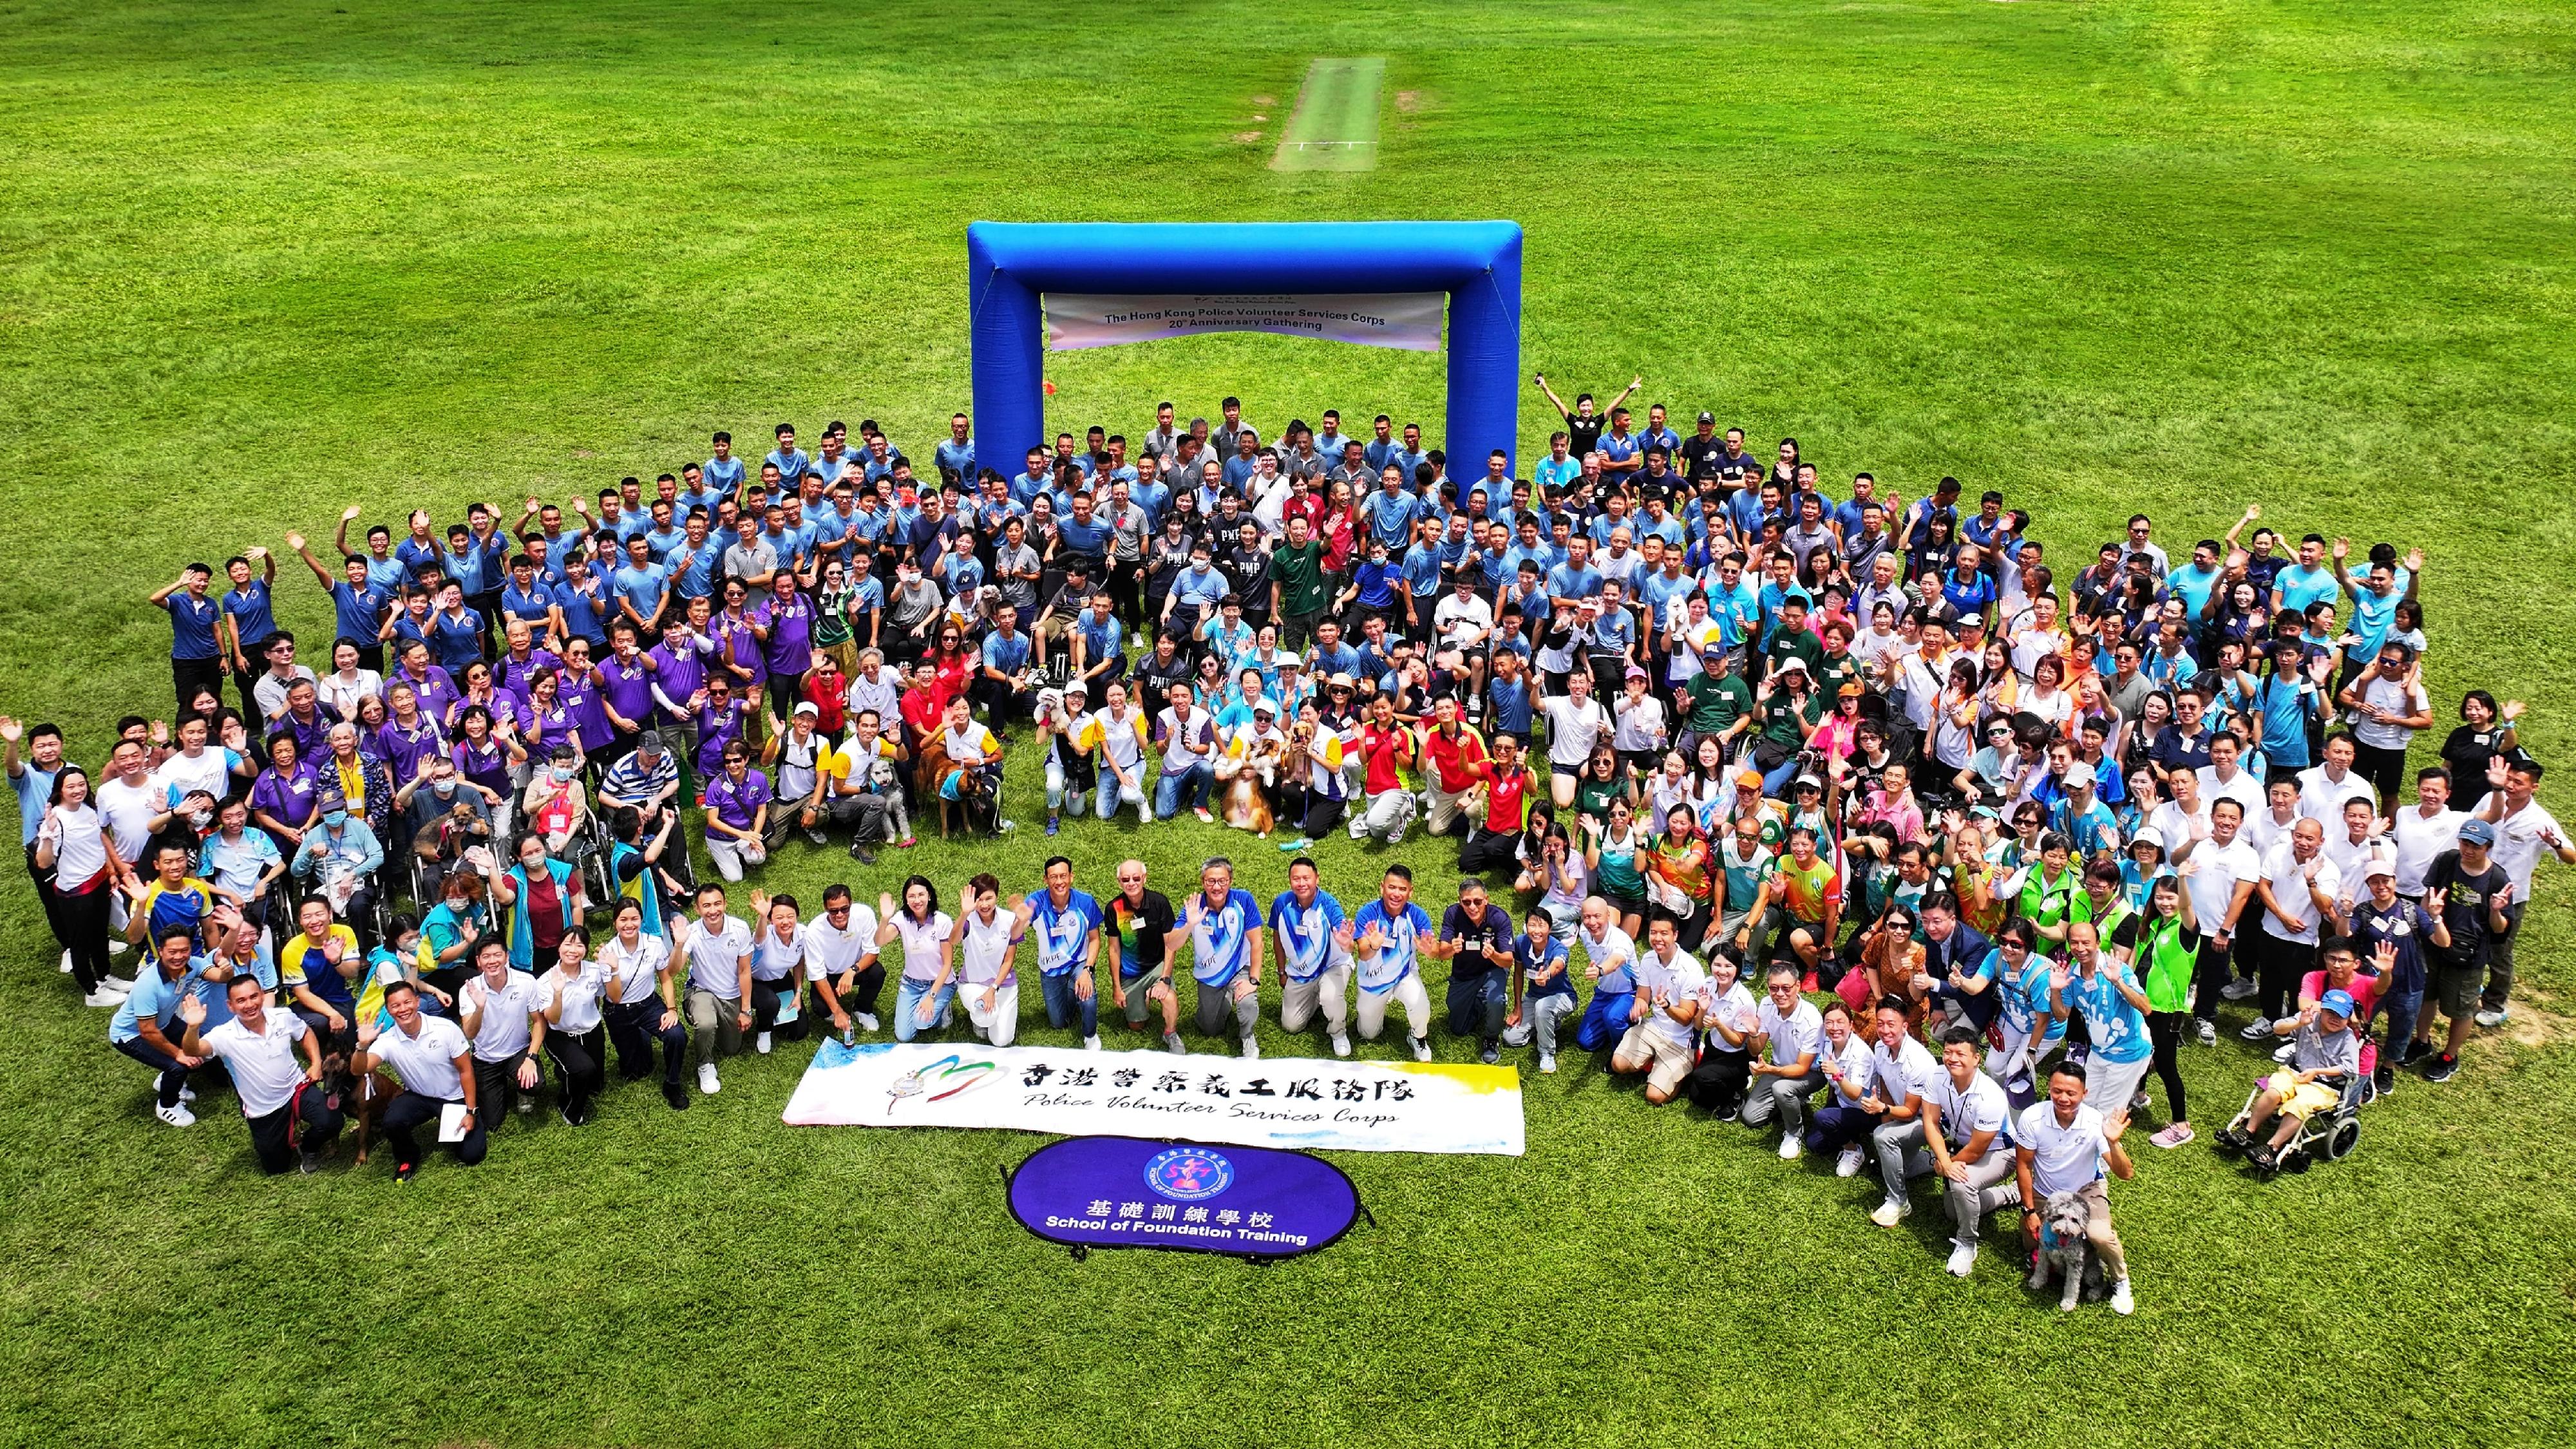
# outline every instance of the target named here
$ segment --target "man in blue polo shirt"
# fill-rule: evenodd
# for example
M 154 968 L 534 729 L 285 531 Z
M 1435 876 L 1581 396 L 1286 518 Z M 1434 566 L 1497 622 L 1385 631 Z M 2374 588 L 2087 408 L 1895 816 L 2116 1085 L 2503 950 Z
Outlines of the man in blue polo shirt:
M 176 580 L 150 594 L 149 603 L 169 613 L 172 629 L 171 664 L 177 700 L 183 709 L 199 688 L 219 692 L 225 675 L 218 627 L 224 610 L 209 594 L 213 570 L 206 563 L 189 563 Z

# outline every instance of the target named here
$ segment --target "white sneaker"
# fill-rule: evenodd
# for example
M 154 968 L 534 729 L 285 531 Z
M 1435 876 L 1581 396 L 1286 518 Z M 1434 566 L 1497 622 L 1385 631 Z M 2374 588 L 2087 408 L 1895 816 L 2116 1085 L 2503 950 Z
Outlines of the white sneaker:
M 1865 1162 L 1865 1156 L 1861 1149 L 1856 1146 L 1847 1146 L 1838 1156 L 1836 1167 L 1837 1178 L 1850 1178 L 1858 1175 Z
M 699 1088 L 703 1094 L 712 1095 L 721 1091 L 721 1084 L 716 1065 L 711 1062 L 701 1064 L 698 1073 Z
M 98 989 L 121 999 L 132 991 L 137 983 L 136 979 L 116 977 L 112 975 L 102 977 Z
M 2131 1315 L 2134 1311 L 2135 1301 L 2129 1280 L 2123 1278 L 2114 1284 L 2110 1300 L 2111 1306 L 2116 1313 L 2123 1316 Z
M 1892 1228 L 1911 1213 L 1911 1201 L 1901 1201 L 1890 1197 L 1869 1215 L 1873 1223 L 1882 1227 Z
M 2197 1025 L 2197 1041 L 2201 1047 L 2215 1047 L 2217 1039 L 2215 1023 L 2209 1020 L 2200 1020 Z
M 197 1099 L 198 1094 L 190 1087 L 183 1084 L 178 1095 L 181 1102 L 192 1102 Z
M 1554 1054 L 1542 1052 L 1539 1057 L 1538 1070 L 1544 1074 L 1553 1074 L 1557 1068 L 1557 1060 Z
M 68 974 L 73 971 L 73 961 L 71 951 L 67 948 L 62 953 L 58 967 L 59 973 Z
M 1330 1034 L 1330 1045 L 1337 1058 L 1349 1058 L 1352 1053 L 1351 1043 L 1346 1033 L 1337 1031 Z
M 174 1127 L 187 1127 L 193 1125 L 196 1120 L 192 1113 L 183 1105 L 174 1104 L 166 1107 L 157 1107 L 155 1113 L 159 1120 Z
M 1260 1050 L 1256 1039 L 1251 1036 L 1245 1036 L 1240 1039 L 1241 1047 L 1241 1059 L 1246 1060 L 1258 1060 L 1260 1056 Z
M 2273 1025 L 2270 1019 L 2259 1015 L 2240 1032 L 2241 1039 L 2248 1041 L 2259 1041 L 2275 1035 Z
M 1948 1271 L 1953 1277 L 1967 1278 L 1979 1254 L 1979 1244 L 1955 1245 L 1948 1259 Z
M 109 947 L 111 955 L 122 955 L 133 949 L 133 943 L 120 936 L 115 936 L 110 938 Z
M 1433 1052 L 1426 1037 L 1412 1037 L 1411 1042 L 1413 1054 L 1417 1062 L 1430 1062 L 1433 1058 Z
M 2486 1028 L 2492 1028 L 2504 1024 L 2508 1017 L 2507 1009 L 2481 1009 L 2474 1014 L 2475 1025 Z
M 82 998 L 83 1005 L 92 1008 L 113 1008 L 121 1005 L 125 999 L 124 995 L 109 991 L 102 987 L 89 993 Z
M 1085 1050 L 1095 1052 L 1103 1050 L 1102 1041 L 1096 1034 L 1083 1038 L 1083 1046 Z
M 1803 1154 L 1803 1143 L 1798 1135 L 1792 1133 L 1784 1136 L 1778 1151 L 1779 1157 L 1785 1161 L 1799 1161 Z
M 755 1051 L 760 1054 L 768 1054 L 772 1051 L 773 1039 L 772 1032 L 763 1031 L 756 1034 L 755 1043 Z
M 873 1033 L 881 1029 L 880 1020 L 872 1014 L 860 1013 L 856 1018 L 858 1024 L 863 1030 Z

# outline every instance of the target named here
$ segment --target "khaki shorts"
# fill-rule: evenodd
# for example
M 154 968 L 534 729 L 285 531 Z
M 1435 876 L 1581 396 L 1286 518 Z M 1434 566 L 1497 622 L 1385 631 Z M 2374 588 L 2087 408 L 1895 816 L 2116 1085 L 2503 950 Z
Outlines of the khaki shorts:
M 1151 1009 L 1147 998 L 1149 989 L 1160 984 L 1168 989 L 1169 975 L 1169 962 L 1159 963 L 1131 981 L 1122 979 L 1119 985 L 1125 996 L 1124 1014 L 1131 1026 L 1142 1026 L 1146 1021 Z
M 2341 1100 L 2341 1093 L 2335 1088 L 2319 1082 L 2295 1083 L 2295 1073 L 2281 1072 L 2265 1080 L 2266 1090 L 2281 1090 L 2284 1094 L 2278 1110 L 2283 1115 L 2304 1121 L 2315 1113 L 2335 1108 Z
M 1676 1090 L 1694 1066 L 1693 1053 L 1688 1041 L 1678 1040 L 1660 1030 L 1650 1014 L 1648 1019 L 1630 1026 L 1621 1039 L 1614 1054 L 1616 1058 L 1629 1061 L 1643 1060 L 1649 1063 L 1648 1082 L 1651 1087 L 1668 1094 Z

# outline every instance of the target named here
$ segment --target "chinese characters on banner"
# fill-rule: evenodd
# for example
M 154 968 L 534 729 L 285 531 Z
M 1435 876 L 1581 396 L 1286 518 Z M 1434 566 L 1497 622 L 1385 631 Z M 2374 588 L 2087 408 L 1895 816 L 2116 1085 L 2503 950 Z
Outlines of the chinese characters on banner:
M 1160 1052 L 1097 1053 L 1053 1048 L 991 1048 L 979 1044 L 871 1043 L 853 1047 L 826 1041 L 782 1114 L 788 1125 L 1002 1128 L 1071 1135 L 1118 1135 L 1289 1148 L 1520 1155 L 1525 1147 L 1518 1074 L 1509 1067 L 1205 1056 L 1176 1057 Z
M 1347 1176 L 1330 1163 L 1307 1154 L 1255 1147 L 1150 1141 L 1124 1137 L 1077 1137 L 1050 1143 L 1030 1155 L 1011 1176 L 1008 1193 L 1011 1212 L 1032 1234 L 1070 1246 L 1174 1249 L 1260 1257 L 1286 1257 L 1316 1250 L 1338 1239 L 1359 1215 L 1357 1192 Z

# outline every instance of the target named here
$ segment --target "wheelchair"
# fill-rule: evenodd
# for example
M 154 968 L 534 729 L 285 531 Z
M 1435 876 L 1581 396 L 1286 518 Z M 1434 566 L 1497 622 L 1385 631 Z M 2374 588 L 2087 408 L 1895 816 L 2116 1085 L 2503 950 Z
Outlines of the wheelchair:
M 2268 1168 L 2257 1155 L 2266 1146 L 2245 1131 L 2255 1102 L 2264 1089 L 2259 1081 L 2250 1092 L 2242 1109 L 2216 1137 L 2215 1145 L 2221 1153 L 2247 1156 L 2266 1181 L 2282 1173 L 2302 1174 L 2318 1161 L 2339 1161 L 2351 1154 L 2361 1137 L 2360 1109 L 2370 1095 L 2371 1075 L 2366 1068 L 2358 1072 L 2339 1072 L 2318 1079 L 2318 1084 L 2333 1087 L 2337 1100 L 2331 1107 L 2321 1107 L 2302 1120 L 2290 1141 L 2275 1151 Z

